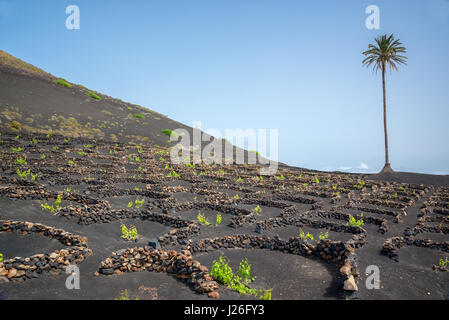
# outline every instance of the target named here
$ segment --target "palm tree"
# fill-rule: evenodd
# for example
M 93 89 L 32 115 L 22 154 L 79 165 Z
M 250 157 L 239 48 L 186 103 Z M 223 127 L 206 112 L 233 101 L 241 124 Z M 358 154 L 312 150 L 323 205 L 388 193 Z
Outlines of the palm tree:
M 389 36 L 385 35 L 378 36 L 375 40 L 376 44 L 368 44 L 368 50 L 362 53 L 367 57 L 362 61 L 363 65 L 368 66 L 373 65 L 373 72 L 377 72 L 380 68 L 382 72 L 383 100 L 384 136 L 385 134 L 385 165 L 382 172 L 393 172 L 389 162 L 388 143 L 387 129 L 386 110 L 386 100 L 385 73 L 387 64 L 390 70 L 394 69 L 398 72 L 397 65 L 402 64 L 406 64 L 407 57 L 400 55 L 402 53 L 406 53 L 406 48 L 401 46 L 402 44 L 400 41 L 394 38 L 393 33 Z

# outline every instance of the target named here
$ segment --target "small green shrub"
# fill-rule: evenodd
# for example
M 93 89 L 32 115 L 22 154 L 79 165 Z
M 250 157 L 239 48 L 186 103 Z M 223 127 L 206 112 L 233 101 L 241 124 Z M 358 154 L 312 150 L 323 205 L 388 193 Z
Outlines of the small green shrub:
M 305 234 L 303 230 L 301 229 L 300 228 L 299 234 L 299 238 L 304 239 L 308 240 L 306 239 L 314 240 L 314 236 L 313 235 L 309 233 Z
M 26 158 L 24 158 L 20 157 L 16 159 L 15 162 L 16 164 L 21 165 L 26 165 L 27 163 Z
M 58 194 L 57 198 L 54 204 L 54 206 L 47 203 L 41 203 L 41 206 L 42 210 L 45 210 L 50 212 L 54 214 L 56 214 L 62 209 L 61 205 L 62 199 L 62 193 Z
M 3 260 L 4 256 L 1 252 L 0 255 L 0 262 Z
M 165 176 L 167 177 L 180 177 L 180 175 L 173 170 L 167 175 Z
M 348 226 L 362 227 L 364 224 L 363 218 L 357 220 L 351 215 L 349 215 L 349 222 L 345 225 Z M 361 213 L 361 217 L 363 217 L 363 213 Z
M 51 213 L 55 213 L 55 211 L 54 207 L 49 205 L 50 204 L 45 203 L 41 203 L 41 206 L 42 210 L 50 211 Z
M 54 82 L 65 87 L 68 87 L 69 88 L 73 86 L 64 79 L 56 79 L 58 80 L 54 80 Z
M 174 137 L 172 138 L 177 139 L 179 135 L 177 134 L 178 133 L 169 129 L 163 129 L 161 132 L 166 135 L 170 137 Z
M 261 214 L 262 212 L 262 210 L 260 206 L 261 205 L 257 205 L 253 210 L 254 213 L 257 214 Z
M 210 223 L 207 219 L 203 214 L 200 213 L 202 212 L 198 212 L 197 219 L 200 223 L 207 226 L 211 224 Z
M 228 264 L 229 264 L 229 259 L 223 256 L 223 254 L 219 257 L 219 261 L 215 260 L 214 259 L 210 274 L 212 277 L 221 283 L 225 285 L 229 285 L 233 283 L 234 275 L 232 269 Z
M 121 292 L 121 296 L 119 298 L 115 298 L 115 300 L 131 300 L 131 298 L 130 298 L 127 290 L 126 289 L 122 291 Z M 139 300 L 139 298 L 137 297 L 133 300 Z
M 137 229 L 136 227 L 132 225 L 128 227 L 127 227 L 123 224 L 121 224 L 121 229 L 122 233 L 121 238 L 128 241 L 136 241 L 139 235 L 138 234 Z
M 89 91 L 89 92 L 86 93 L 86 94 L 94 99 L 99 100 L 101 100 L 101 96 L 100 98 L 97 94 L 94 93 Z
M 143 205 L 145 200 L 143 197 L 140 201 L 138 198 L 135 200 L 135 207 L 137 208 L 141 208 Z
M 17 168 L 16 172 L 22 180 L 26 180 L 28 176 L 31 176 L 32 180 L 34 181 L 37 176 L 37 174 L 32 174 L 30 169 L 22 171 L 18 168 Z
M 241 261 L 239 266 L 238 273 L 238 274 L 241 278 L 245 284 L 247 284 L 254 281 L 256 277 L 251 277 L 251 266 L 248 262 L 247 258 L 245 258 L 245 259 Z
M 216 217 L 216 224 L 217 226 L 221 224 L 222 222 L 222 217 L 220 213 L 218 213 Z
M 443 268 L 444 268 L 449 265 L 449 259 L 446 257 L 444 261 L 442 258 L 439 260 L 439 266 Z
M 140 119 L 144 119 L 145 117 L 143 115 L 139 114 L 134 114 L 134 117 Z
M 320 233 L 319 238 L 319 240 L 324 240 L 329 238 L 329 231 L 327 231 L 323 234 L 324 233 Z
M 363 189 L 364 188 L 366 183 L 363 181 L 358 180 L 356 184 L 354 184 L 354 188 L 358 189 L 359 190 Z
M 253 281 L 256 277 L 251 277 L 250 270 L 251 272 L 251 266 L 248 262 L 246 258 L 241 261 L 238 271 L 238 275 L 234 275 L 232 269 L 229 265 L 229 259 L 223 256 L 223 253 L 218 260 L 214 260 L 212 265 L 210 274 L 214 279 L 223 284 L 231 288 L 239 293 L 244 295 L 248 294 L 253 295 L 261 299 L 267 300 L 271 300 L 271 295 L 272 289 L 266 290 L 259 290 L 250 288 L 248 284 Z

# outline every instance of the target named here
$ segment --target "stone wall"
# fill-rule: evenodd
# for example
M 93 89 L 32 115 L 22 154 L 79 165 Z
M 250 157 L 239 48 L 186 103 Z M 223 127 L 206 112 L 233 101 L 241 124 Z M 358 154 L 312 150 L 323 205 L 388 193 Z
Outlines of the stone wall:
M 22 234 L 37 233 L 47 237 L 55 239 L 69 248 L 58 250 L 51 253 L 43 254 L 36 254 L 27 258 L 17 257 L 0 262 L 0 279 L 4 281 L 22 281 L 33 278 L 36 278 L 43 274 L 56 274 L 66 269 L 67 266 L 80 263 L 93 252 L 88 248 L 87 239 L 80 236 L 69 233 L 63 230 L 32 222 L 6 221 L 0 220 L 0 232 L 14 232 Z

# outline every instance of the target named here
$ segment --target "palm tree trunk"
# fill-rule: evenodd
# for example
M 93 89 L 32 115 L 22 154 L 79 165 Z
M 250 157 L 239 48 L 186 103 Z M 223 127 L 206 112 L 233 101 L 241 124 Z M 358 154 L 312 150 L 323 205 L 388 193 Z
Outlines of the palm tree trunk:
M 385 165 L 382 171 L 383 172 L 390 172 L 394 171 L 391 168 L 389 161 L 388 140 L 387 128 L 386 109 L 386 96 L 385 75 L 385 61 L 382 65 L 382 76 L 383 96 L 383 114 L 384 126 L 385 146 Z

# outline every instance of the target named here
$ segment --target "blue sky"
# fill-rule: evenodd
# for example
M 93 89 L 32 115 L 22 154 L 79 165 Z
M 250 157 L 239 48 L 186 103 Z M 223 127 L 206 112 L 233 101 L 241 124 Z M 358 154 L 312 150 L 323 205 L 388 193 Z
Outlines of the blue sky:
M 115 97 L 147 107 L 192 127 L 194 120 L 202 120 L 202 129 L 249 128 L 279 129 L 279 160 L 289 164 L 319 170 L 379 171 L 384 165 L 381 76 L 361 66 L 362 53 L 378 34 L 394 33 L 408 49 L 408 65 L 401 67 L 399 72 L 387 73 L 387 105 L 391 164 L 394 170 L 430 173 L 449 174 L 449 80 L 449 0 L 411 1 L 381 1 L 217 0 L 164 1 L 74 0 L 0 0 L 0 48 L 55 75 Z M 365 26 L 365 7 L 376 4 L 380 9 L 380 30 L 368 30 Z M 72 3 L 80 7 L 80 30 L 67 30 L 65 8 Z

